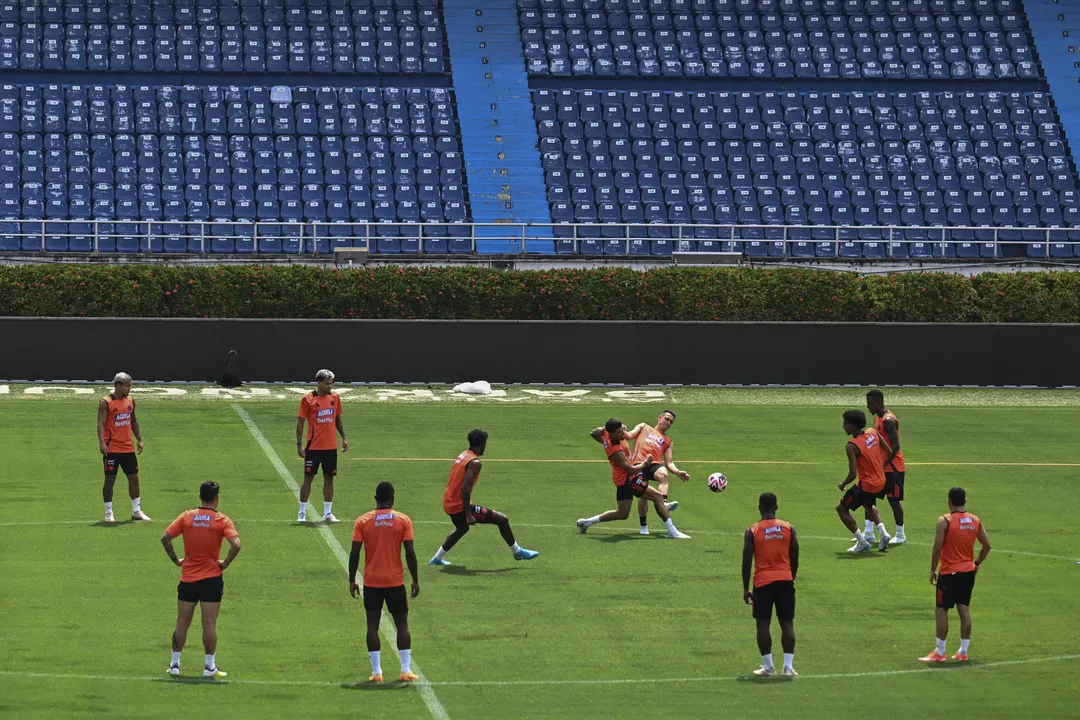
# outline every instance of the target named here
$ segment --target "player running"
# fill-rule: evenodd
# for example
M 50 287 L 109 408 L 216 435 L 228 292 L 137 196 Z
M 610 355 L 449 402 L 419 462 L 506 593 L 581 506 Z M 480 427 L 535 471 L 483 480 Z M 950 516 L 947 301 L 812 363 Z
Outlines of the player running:
M 313 481 L 321 466 L 324 481 L 323 485 L 324 505 L 323 520 L 328 523 L 338 523 L 338 519 L 331 513 L 334 493 L 334 478 L 337 473 L 337 432 L 342 436 L 342 452 L 347 452 L 349 447 L 342 421 L 342 408 L 340 396 L 332 391 L 335 375 L 330 370 L 322 369 L 316 373 L 317 386 L 315 391 L 304 395 L 300 403 L 296 431 L 298 455 L 305 460 L 304 478 L 300 493 L 300 504 L 297 522 L 307 522 L 307 506 Z M 305 420 L 308 425 L 307 442 L 303 441 Z
M 880 436 L 887 442 L 890 449 L 886 456 L 884 467 L 886 480 L 885 493 L 891 507 L 896 525 L 896 533 L 888 544 L 897 545 L 906 543 L 902 502 L 904 498 L 905 460 L 900 448 L 899 431 L 899 422 L 894 413 L 885 407 L 883 393 L 875 389 L 866 393 L 868 411 L 875 416 L 875 428 Z M 874 543 L 874 527 L 872 521 L 867 516 L 865 534 L 868 542 Z
M 383 683 L 379 629 L 384 602 L 395 623 L 401 667 L 400 682 L 416 681 L 419 677 L 411 671 L 411 635 L 408 623 L 408 603 L 401 560 L 401 552 L 403 547 L 412 581 L 410 597 L 416 598 L 420 591 L 412 521 L 408 516 L 393 509 L 395 493 L 392 483 L 382 481 L 376 488 L 375 499 L 377 508 L 358 517 L 355 522 L 348 569 L 350 594 L 357 599 L 361 591 L 356 579 L 361 550 L 366 542 L 363 581 L 363 595 L 367 626 L 367 648 L 373 672 L 368 682 Z
M 742 568 L 744 602 L 752 606 L 757 628 L 757 641 L 764 665 L 753 674 L 762 677 L 771 677 L 777 675 L 772 659 L 770 625 L 774 605 L 782 633 L 781 642 L 784 655 L 782 673 L 783 677 L 795 677 L 798 673 L 792 668 L 795 645 L 794 619 L 795 611 L 795 594 L 794 581 L 798 571 L 799 549 L 795 528 L 785 521 L 776 518 L 777 499 L 774 493 L 766 492 L 759 496 L 760 521 L 750 526 L 745 533 Z M 753 569 L 753 590 L 750 589 L 752 565 Z
M 123 371 L 114 377 L 114 391 L 100 399 L 98 407 L 97 430 L 99 449 L 104 461 L 104 483 L 102 492 L 105 508 L 105 523 L 114 523 L 113 502 L 113 491 L 118 469 L 123 470 L 128 480 L 129 494 L 132 504 L 132 520 L 150 522 L 150 518 L 141 509 L 141 504 L 138 461 L 137 457 L 143 450 L 140 428 L 135 413 L 135 401 L 129 397 L 132 385 L 132 377 Z
M 690 539 L 688 535 L 678 531 L 671 520 L 669 512 L 662 496 L 656 489 L 651 487 L 642 472 L 652 463 L 650 455 L 633 465 L 629 459 L 630 453 L 626 427 L 619 420 L 612 418 L 607 421 L 604 426 L 596 428 L 589 433 L 592 438 L 603 445 L 609 462 L 612 468 L 613 480 L 616 487 L 617 508 L 589 518 L 576 520 L 579 532 L 584 533 L 592 526 L 598 523 L 625 519 L 629 517 L 634 497 L 642 498 L 653 504 L 668 530 L 667 537 L 677 539 Z
M 886 551 L 890 537 L 874 504 L 875 497 L 883 496 L 885 485 L 884 459 L 889 451 L 876 430 L 867 428 L 865 414 L 859 410 L 848 410 L 843 413 L 843 430 L 851 437 L 846 444 L 849 473 L 838 489 L 843 490 L 858 477 L 858 483 L 846 492 L 836 509 L 844 525 L 855 534 L 856 544 L 848 551 L 856 553 L 869 550 L 871 546 L 857 526 L 851 511 L 862 506 L 880 532 L 879 550 Z
M 635 441 L 631 463 L 637 463 L 648 457 L 651 461 L 642 472 L 644 477 L 648 482 L 654 480 L 669 512 L 676 510 L 680 504 L 676 501 L 668 502 L 668 482 L 669 472 L 675 475 L 685 482 L 690 479 L 690 474 L 675 467 L 672 457 L 673 442 L 666 434 L 675 421 L 675 411 L 665 409 L 658 418 L 656 428 L 641 422 L 626 434 L 627 438 Z M 640 534 L 649 535 L 647 520 L 649 503 L 645 498 L 639 498 L 638 503 Z
M 473 524 L 493 524 L 497 526 L 503 539 L 510 548 L 515 560 L 532 560 L 540 553 L 519 547 L 506 515 L 479 505 L 472 503 L 472 491 L 479 478 L 482 466 L 479 457 L 485 453 L 488 433 L 480 429 L 474 429 L 466 436 L 470 447 L 457 457 L 451 469 L 443 499 L 443 510 L 450 518 L 455 528 L 449 535 L 428 564 L 439 566 L 452 565 L 443 558 L 464 536 Z
M 196 605 L 201 603 L 203 639 L 205 658 L 203 678 L 226 677 L 227 673 L 217 668 L 215 659 L 217 640 L 216 624 L 223 595 L 223 572 L 233 563 L 241 548 L 240 539 L 231 519 L 217 511 L 220 487 L 216 482 L 206 481 L 200 488 L 200 507 L 182 513 L 170 524 L 161 538 L 166 553 L 174 564 L 182 568 L 181 581 L 178 586 L 178 609 L 177 622 L 172 638 L 172 658 L 168 671 L 170 676 L 179 676 L 181 654 L 193 618 Z M 172 545 L 172 539 L 183 535 L 185 558 L 178 558 Z M 225 561 L 219 560 L 222 538 L 228 541 L 230 548 Z
M 936 534 L 931 557 L 930 584 L 936 584 L 936 645 L 934 651 L 926 656 L 917 659 L 921 662 L 945 662 L 948 627 L 948 610 L 955 606 L 961 622 L 961 640 L 959 650 L 951 659 L 967 662 L 972 625 L 969 606 L 977 571 L 991 550 L 989 538 L 978 516 L 966 511 L 966 493 L 963 488 L 955 487 L 948 492 L 949 513 L 939 517 L 936 526 Z M 979 556 L 974 558 L 974 544 L 977 539 L 981 546 Z

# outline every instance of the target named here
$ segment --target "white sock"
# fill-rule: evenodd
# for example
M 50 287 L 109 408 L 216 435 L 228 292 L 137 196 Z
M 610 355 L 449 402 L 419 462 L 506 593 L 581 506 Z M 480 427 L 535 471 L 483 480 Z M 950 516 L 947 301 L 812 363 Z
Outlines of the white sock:
M 108 515 L 109 514 L 113 512 L 112 502 L 106 502 L 104 503 L 105 507 L 105 511 Z
M 591 526 L 592 525 L 601 522 L 601 515 L 596 515 L 586 520 L 586 524 Z
M 307 504 L 308 503 L 303 501 L 299 503 L 299 513 L 302 514 L 306 514 Z
M 407 673 L 411 672 L 411 649 L 403 649 L 399 651 L 401 666 L 402 673 Z
M 324 517 L 331 514 L 332 501 L 324 501 Z
M 888 534 L 885 527 L 883 523 L 878 523 L 877 526 L 878 531 L 880 532 L 882 537 L 884 537 L 888 536 Z
M 447 552 L 444 548 L 440 546 L 433 559 L 436 560 L 440 560 L 444 557 Z
M 856 539 L 858 543 L 863 544 L 867 542 L 863 533 L 856 529 L 854 533 Z
M 678 532 L 672 521 L 670 517 L 665 521 L 665 526 L 670 533 L 674 533 Z
M 205 654 L 205 667 L 209 669 L 216 669 L 215 658 L 215 654 Z
M 783 659 L 785 669 L 793 669 L 793 661 L 794 653 L 784 653 L 783 655 L 784 661 Z
M 372 675 L 382 675 L 381 664 L 381 651 L 371 651 L 368 653 L 372 669 Z
M 513 553 L 516 553 L 521 550 L 520 545 L 516 542 L 512 545 L 511 549 Z
M 946 639 L 936 638 L 936 650 L 939 655 L 944 655 L 946 651 Z
M 905 538 L 905 533 L 903 525 L 896 525 L 896 537 L 901 538 Z
M 966 654 L 968 650 L 970 642 L 970 639 L 961 639 L 960 644 L 960 654 Z
M 868 535 L 873 534 L 874 528 L 875 527 L 873 521 L 869 519 L 865 519 L 865 525 L 864 534 Z
M 140 511 L 141 501 L 141 496 L 136 498 L 132 499 L 132 512 L 135 513 Z
M 773 663 L 772 653 L 762 655 L 762 659 L 764 668 L 771 671 L 775 670 Z
M 171 666 L 180 666 L 181 655 L 181 651 L 173 651 L 172 654 Z

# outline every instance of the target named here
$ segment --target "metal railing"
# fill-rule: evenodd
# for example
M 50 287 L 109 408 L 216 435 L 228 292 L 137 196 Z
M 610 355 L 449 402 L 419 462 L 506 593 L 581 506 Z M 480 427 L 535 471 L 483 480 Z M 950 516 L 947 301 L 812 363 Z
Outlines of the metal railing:
M 748 243 L 755 248 L 766 245 L 770 257 L 805 257 L 792 250 L 823 244 L 848 247 L 855 245 L 884 249 L 883 257 L 908 257 L 893 250 L 915 243 L 937 248 L 942 256 L 957 245 L 993 246 L 995 257 L 1003 245 L 1032 245 L 1049 257 L 1065 248 L 1080 252 L 1080 228 L 956 226 L 875 226 L 636 223 L 420 223 L 282 222 L 123 220 L 28 220 L 0 219 L 0 252 L 81 254 L 238 254 L 319 256 L 329 254 L 339 247 L 365 248 L 374 254 L 469 254 L 480 250 L 481 254 L 548 253 L 623 255 L 649 254 L 635 251 L 644 242 L 670 242 L 674 251 L 700 248 L 689 243 L 716 242 L 720 247 L 707 246 L 704 250 L 745 251 Z

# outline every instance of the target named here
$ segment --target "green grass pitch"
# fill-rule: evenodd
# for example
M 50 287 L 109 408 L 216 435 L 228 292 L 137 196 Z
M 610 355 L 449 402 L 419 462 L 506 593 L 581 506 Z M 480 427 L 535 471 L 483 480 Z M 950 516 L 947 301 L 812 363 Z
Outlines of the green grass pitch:
M 451 396 L 446 389 L 346 388 L 344 421 L 353 447 L 341 460 L 331 541 L 317 525 L 297 526 L 294 494 L 237 410 L 246 412 L 296 483 L 303 472 L 293 444 L 298 387 L 264 386 L 232 394 L 195 386 L 144 389 L 136 396 L 146 447 L 141 462 L 143 508 L 155 522 L 101 527 L 101 468 L 94 435 L 95 402 L 103 386 L 0 386 L 0 424 L 7 456 L 0 469 L 5 511 L 0 526 L 0 717 L 172 717 L 196 711 L 206 717 L 556 718 L 837 717 L 1075 717 L 1080 695 L 1080 570 L 1075 528 L 1080 511 L 1080 392 L 887 389 L 886 402 L 898 414 L 909 464 L 906 507 L 909 544 L 882 554 L 848 555 L 849 536 L 834 513 L 845 468 L 840 412 L 862 405 L 862 389 L 792 390 L 509 388 L 484 401 Z M 351 598 L 333 539 L 348 549 L 353 518 L 372 507 L 374 486 L 384 479 L 396 483 L 398 508 L 414 518 L 422 592 L 410 605 L 414 655 L 431 692 L 397 684 L 369 687 L 362 606 Z M 197 502 L 197 486 L 208 478 L 222 483 L 221 509 L 234 519 L 245 548 L 227 574 L 217 657 L 228 681 L 166 677 L 178 574 L 157 542 L 168 521 Z M 741 534 L 756 518 L 756 496 L 766 489 L 779 495 L 780 516 L 796 525 L 803 545 L 798 587 L 796 681 L 749 680 L 759 662 L 749 608 L 741 602 Z M 676 409 L 675 460 L 694 477 L 673 485 L 677 525 L 694 539 L 668 542 L 654 513 L 651 537 L 639 537 L 635 518 L 578 534 L 573 521 L 614 507 L 614 490 L 601 448 L 586 433 L 612 415 L 629 424 L 651 421 L 667 405 Z M 933 590 L 927 579 L 934 523 L 953 484 L 968 489 L 969 508 L 983 518 L 994 547 L 975 588 L 970 666 L 923 667 L 915 659 L 933 648 Z M 494 528 L 477 527 L 450 553 L 450 569 L 425 565 L 451 527 L 439 506 L 450 462 L 476 425 L 491 433 L 476 501 L 508 513 L 521 545 L 541 552 L 535 562 L 515 562 Z M 194 678 L 202 660 L 197 618 L 184 653 L 184 673 Z M 730 478 L 725 494 L 708 493 L 704 478 L 718 469 Z M 126 482 L 119 478 L 115 500 L 117 519 L 128 517 Z M 384 640 L 384 672 L 396 678 L 397 657 Z M 958 647 L 959 627 L 954 613 L 948 651 Z

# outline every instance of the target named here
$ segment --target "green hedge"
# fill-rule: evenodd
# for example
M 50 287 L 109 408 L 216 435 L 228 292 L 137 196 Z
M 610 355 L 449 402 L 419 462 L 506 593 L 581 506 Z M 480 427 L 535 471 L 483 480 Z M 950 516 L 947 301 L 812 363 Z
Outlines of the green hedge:
M 0 267 L 0 316 L 395 318 L 491 319 L 800 320 L 976 322 L 1080 322 L 1080 272 L 985 274 L 970 277 L 943 273 L 916 273 L 869 276 L 799 269 L 666 268 L 644 272 L 623 268 L 583 270 L 505 271 L 478 268 L 390 267 L 340 270 L 301 265 L 265 267 L 251 266 L 212 267 L 104 266 L 78 264 Z

